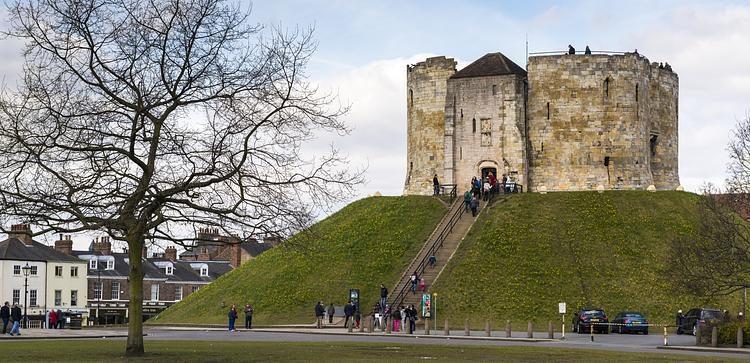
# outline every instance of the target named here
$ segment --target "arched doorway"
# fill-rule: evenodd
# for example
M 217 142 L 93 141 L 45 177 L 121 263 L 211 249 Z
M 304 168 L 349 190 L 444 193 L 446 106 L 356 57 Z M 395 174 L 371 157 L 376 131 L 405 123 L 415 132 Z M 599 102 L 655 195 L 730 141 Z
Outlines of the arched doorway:
M 497 179 L 497 168 L 493 167 L 483 167 L 481 170 L 482 180 L 487 180 L 485 179 L 489 178 L 489 174 L 492 173 Z

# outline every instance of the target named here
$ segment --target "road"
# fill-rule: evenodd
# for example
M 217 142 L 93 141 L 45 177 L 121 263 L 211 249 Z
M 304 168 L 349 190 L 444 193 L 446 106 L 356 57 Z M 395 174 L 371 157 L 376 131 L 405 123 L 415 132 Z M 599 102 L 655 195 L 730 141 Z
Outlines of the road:
M 483 332 L 471 332 L 479 339 L 464 339 L 457 337 L 463 335 L 463 331 L 454 331 L 450 333 L 455 337 L 447 339 L 441 335 L 432 337 L 399 335 L 386 335 L 382 333 L 364 334 L 347 334 L 343 331 L 334 331 L 325 328 L 322 333 L 311 330 L 285 331 L 246 331 L 230 332 L 212 329 L 190 330 L 150 328 L 146 339 L 169 340 L 207 340 L 230 341 L 323 342 L 365 342 L 417 344 L 463 345 L 508 346 L 526 346 L 589 349 L 598 349 L 619 351 L 657 353 L 666 354 L 680 354 L 750 359 L 750 354 L 666 350 L 655 348 L 663 343 L 663 336 L 657 334 L 645 335 L 596 334 L 593 342 L 589 341 L 591 336 L 566 333 L 566 340 L 530 342 L 514 341 L 504 341 L 481 339 Z M 683 335 L 669 335 L 669 345 L 692 346 L 695 337 Z M 526 332 L 514 332 L 512 337 L 525 338 Z M 536 332 L 534 338 L 546 338 L 548 334 Z M 505 332 L 493 332 L 493 336 L 504 337 Z

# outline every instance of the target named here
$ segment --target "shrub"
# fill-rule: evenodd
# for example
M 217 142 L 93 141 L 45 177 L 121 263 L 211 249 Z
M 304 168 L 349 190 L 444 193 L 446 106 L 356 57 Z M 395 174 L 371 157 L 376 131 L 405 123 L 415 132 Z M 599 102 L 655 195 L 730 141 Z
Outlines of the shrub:
M 734 321 L 726 323 L 720 324 L 718 327 L 718 343 L 721 345 L 735 345 L 737 342 L 737 333 L 739 328 L 741 327 L 744 333 L 744 345 L 750 345 L 750 321 Z

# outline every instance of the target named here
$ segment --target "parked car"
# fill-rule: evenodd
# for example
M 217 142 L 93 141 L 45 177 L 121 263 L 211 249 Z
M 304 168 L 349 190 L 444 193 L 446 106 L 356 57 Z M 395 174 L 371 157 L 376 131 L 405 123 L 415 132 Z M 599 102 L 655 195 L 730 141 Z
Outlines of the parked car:
M 648 335 L 649 328 L 647 319 L 640 312 L 622 312 L 615 316 L 615 318 L 610 322 L 617 325 L 611 325 L 611 331 L 621 333 L 619 334 L 634 332 L 641 332 L 645 335 Z
M 602 308 L 592 307 L 584 307 L 575 316 L 574 314 L 573 327 L 574 331 L 580 334 L 590 333 L 592 324 L 593 324 L 594 332 L 600 332 L 605 334 L 609 333 L 609 328 L 607 323 L 609 322 L 605 312 Z
M 677 327 L 677 334 L 690 333 L 695 336 L 697 330 L 704 324 L 711 322 L 720 322 L 723 318 L 723 314 L 721 310 L 716 308 L 694 308 L 689 310 L 683 319 L 681 324 Z

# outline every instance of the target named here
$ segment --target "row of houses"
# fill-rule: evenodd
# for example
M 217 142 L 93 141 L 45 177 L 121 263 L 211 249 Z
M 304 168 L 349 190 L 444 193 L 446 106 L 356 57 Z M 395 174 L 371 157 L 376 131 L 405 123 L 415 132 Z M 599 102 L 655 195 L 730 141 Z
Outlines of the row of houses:
M 109 237 L 100 237 L 91 242 L 87 250 L 73 250 L 73 241 L 70 235 L 61 235 L 52 247 L 33 240 L 30 226 L 26 224 L 13 225 L 7 239 L 0 243 L 0 301 L 23 306 L 25 300 L 29 320 L 43 320 L 50 310 L 61 310 L 67 314 L 81 314 L 86 320 L 106 324 L 126 323 L 128 319 L 129 294 L 129 256 L 126 250 L 114 252 Z M 216 228 L 204 228 L 199 230 L 193 247 L 178 256 L 177 249 L 172 246 L 165 248 L 163 252 L 148 254 L 145 248 L 141 254 L 145 273 L 143 289 L 143 309 L 144 319 L 151 318 L 166 308 L 205 286 L 227 272 L 254 258 L 281 242 L 276 238 L 266 238 L 262 242 L 255 240 L 241 241 L 237 238 L 222 236 Z

